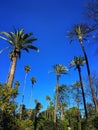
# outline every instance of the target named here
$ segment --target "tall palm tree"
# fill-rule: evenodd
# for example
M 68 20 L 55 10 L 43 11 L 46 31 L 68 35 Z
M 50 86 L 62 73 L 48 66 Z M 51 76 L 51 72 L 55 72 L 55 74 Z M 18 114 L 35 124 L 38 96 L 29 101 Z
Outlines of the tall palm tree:
M 48 102 L 47 106 L 47 110 L 45 112 L 46 117 L 49 117 L 50 113 L 50 111 L 48 110 L 50 106 L 49 106 L 51 99 L 51 97 L 47 95 L 46 98 L 47 102 Z
M 18 81 L 17 81 L 13 84 L 17 87 L 21 86 L 20 85 L 20 82 Z
M 67 91 L 68 89 L 66 85 L 63 84 L 59 86 L 58 89 L 58 101 L 60 113 L 60 119 L 63 120 L 64 118 L 64 110 L 67 105 L 66 100 L 67 102 L 67 96 L 68 98 Z
M 72 87 L 72 91 L 75 90 L 76 90 L 76 94 L 73 95 L 75 98 L 77 105 L 78 109 L 77 114 L 77 120 L 78 126 L 78 130 L 81 130 L 81 118 L 80 109 L 81 95 L 80 96 L 81 92 L 80 90 L 81 86 L 81 83 L 78 81 L 75 82 L 75 83 L 71 85 Z
M 34 101 L 36 105 L 38 102 L 38 100 L 36 99 Z
M 22 95 L 22 105 L 24 101 L 24 93 L 26 86 L 26 81 L 28 73 L 31 69 L 29 65 L 26 65 L 24 68 L 24 69 L 26 73 L 25 74 L 24 85 Z
M 67 74 L 68 72 L 68 68 L 62 64 L 57 64 L 53 66 L 53 71 L 50 71 L 56 74 L 56 93 L 55 102 L 54 115 L 54 123 L 56 123 L 56 120 L 57 116 L 56 115 L 58 102 L 58 93 L 59 81 L 61 74 Z
M 37 125 L 38 121 L 37 121 L 39 114 L 40 111 L 43 107 L 40 102 L 38 102 L 36 103 L 35 112 L 36 112 L 34 122 L 34 130 L 37 130 Z
M 31 78 L 32 86 L 33 88 L 33 86 L 36 82 L 36 78 L 34 77 Z
M 82 50 L 83 51 L 86 62 L 87 69 L 89 81 L 90 83 L 90 87 L 92 95 L 93 100 L 95 107 L 96 112 L 98 112 L 98 105 L 96 97 L 94 92 L 94 88 L 92 82 L 91 74 L 89 64 L 87 55 L 84 47 L 83 40 L 87 40 L 85 39 L 92 35 L 89 33 L 93 31 L 94 31 L 95 28 L 90 28 L 85 24 L 77 24 L 73 26 L 73 30 L 68 32 L 69 36 L 66 37 L 71 38 L 71 43 L 76 37 L 78 39 L 81 46 Z
M 78 109 L 80 109 L 80 100 L 81 102 L 80 96 L 81 92 L 80 91 L 81 85 L 79 81 L 76 81 L 75 83 L 71 85 L 72 89 L 73 90 L 71 91 L 76 90 L 76 94 L 73 95 L 77 104 Z
M 84 88 L 82 80 L 81 71 L 81 65 L 82 67 L 85 63 L 85 61 L 84 57 L 80 57 L 82 56 L 78 57 L 74 57 L 70 64 L 70 67 L 74 67 L 75 66 L 78 71 L 79 75 L 79 76 L 81 87 L 83 100 L 84 105 L 85 113 L 86 118 L 88 118 L 86 105 L 86 101 L 85 97 Z
M 32 92 L 33 86 L 36 82 L 36 78 L 34 77 L 32 77 L 31 80 L 32 86 L 30 99 L 30 104 L 31 106 L 32 98 Z
M 51 101 L 51 97 L 47 95 L 46 98 L 46 99 L 49 103 Z
M 21 55 L 21 51 L 24 50 L 28 52 L 29 52 L 29 49 L 33 49 L 34 50 L 39 51 L 38 48 L 32 45 L 32 42 L 36 41 L 37 39 L 33 37 L 30 37 L 34 34 L 32 33 L 24 33 L 24 29 L 18 29 L 17 31 L 15 28 L 13 32 L 0 32 L 1 35 L 0 38 L 4 40 L 10 44 L 11 46 L 11 50 L 10 55 L 12 62 L 9 75 L 8 78 L 7 84 L 10 89 L 12 86 L 13 81 L 16 67 L 16 65 L 18 57 L 22 56 Z

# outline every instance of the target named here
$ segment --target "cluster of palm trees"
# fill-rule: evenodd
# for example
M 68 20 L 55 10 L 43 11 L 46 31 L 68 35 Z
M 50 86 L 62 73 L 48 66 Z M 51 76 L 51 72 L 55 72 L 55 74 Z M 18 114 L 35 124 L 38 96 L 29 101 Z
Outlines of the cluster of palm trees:
M 36 50 L 38 53 L 39 49 L 31 44 L 38 39 L 35 38 L 30 36 L 34 35 L 31 33 L 24 33 L 24 29 L 17 29 L 19 30 L 14 29 L 14 32 L 0 32 L 0 38 L 1 38 L 6 41 L 10 44 L 10 46 L 0 51 L 1 52 L 6 49 L 10 48 L 11 49 L 10 53 L 11 65 L 10 72 L 8 76 L 7 85 L 9 89 L 13 86 L 13 83 L 15 72 L 16 67 L 17 63 L 17 59 L 20 58 L 22 50 L 29 52 L 29 49 Z M 86 119 L 88 117 L 87 113 L 86 102 L 85 96 L 83 82 L 82 83 L 81 69 L 81 65 L 82 67 L 85 63 L 86 64 L 88 75 L 90 87 L 92 95 L 93 103 L 94 103 L 96 112 L 98 112 L 98 105 L 96 97 L 94 92 L 94 88 L 92 83 L 92 79 L 89 64 L 88 59 L 83 42 L 86 38 L 90 36 L 90 33 L 94 30 L 90 28 L 85 24 L 77 24 L 73 26 L 73 30 L 68 32 L 68 34 L 67 38 L 71 38 L 71 42 L 76 38 L 78 39 L 82 49 L 84 56 L 85 57 L 79 56 L 75 56 L 72 61 L 71 60 L 70 67 L 71 67 L 75 66 L 78 71 L 79 75 L 81 89 L 82 91 L 83 100 L 85 112 Z M 54 123 L 56 123 L 57 113 L 56 115 L 58 103 L 59 87 L 59 81 L 60 77 L 62 74 L 66 74 L 68 73 L 68 69 L 65 65 L 61 64 L 57 64 L 53 66 L 53 71 L 50 71 L 56 74 L 56 82 L 55 99 L 54 116 Z M 25 68 L 24 68 L 26 73 L 25 76 L 24 86 L 22 96 L 22 105 L 24 101 L 24 93 L 26 85 L 26 79 L 27 75 L 30 70 L 30 66 L 25 66 Z M 31 79 L 32 85 L 33 86 L 36 82 L 36 78 L 32 77 Z M 19 86 L 19 84 L 17 81 L 16 84 L 17 85 Z M 49 101 L 48 97 L 47 98 Z
M 86 25 L 88 24 L 77 24 L 73 26 L 73 30 L 68 32 L 68 36 L 66 37 L 71 38 L 71 42 L 76 38 L 78 39 L 82 49 L 84 56 L 84 58 L 82 57 L 74 57 L 74 61 L 70 64 L 76 65 L 77 70 L 78 69 L 80 80 L 82 91 L 82 93 L 84 96 L 83 92 L 84 93 L 82 81 L 81 74 L 80 66 L 84 64 L 83 61 L 84 63 L 84 59 L 85 61 L 86 65 L 88 74 L 89 82 L 92 95 L 93 103 L 94 103 L 96 112 L 98 112 L 98 105 L 96 97 L 94 92 L 94 88 L 92 83 L 92 79 L 90 69 L 87 55 L 84 47 L 83 40 L 87 40 L 88 37 L 92 35 L 90 34 L 93 30 L 94 32 L 94 28 L 90 28 Z M 85 110 L 85 114 L 87 118 L 87 116 L 85 98 L 83 98 Z

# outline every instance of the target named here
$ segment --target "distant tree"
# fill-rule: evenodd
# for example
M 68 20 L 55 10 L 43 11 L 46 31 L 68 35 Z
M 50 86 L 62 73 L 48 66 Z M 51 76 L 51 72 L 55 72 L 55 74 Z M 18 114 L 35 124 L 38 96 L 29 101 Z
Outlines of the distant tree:
M 36 41 L 37 39 L 33 37 L 31 39 L 30 36 L 32 36 L 32 33 L 26 33 L 25 35 L 24 30 L 25 29 L 20 29 L 18 30 L 14 29 L 14 32 L 0 32 L 1 35 L 5 35 L 4 36 L 0 36 L 0 38 L 6 41 L 11 45 L 11 49 L 12 49 L 10 53 L 10 57 L 12 62 L 9 75 L 8 78 L 7 84 L 10 89 L 12 86 L 13 81 L 16 67 L 17 59 L 17 58 L 21 56 L 21 51 L 24 50 L 28 52 L 29 52 L 29 49 L 32 49 L 38 51 L 38 48 L 32 45 L 32 42 Z
M 90 87 L 92 95 L 93 100 L 95 107 L 96 112 L 98 112 L 98 106 L 94 91 L 94 88 L 92 82 L 91 74 L 89 64 L 87 55 L 84 47 L 83 40 L 87 40 L 85 39 L 90 36 L 90 32 L 94 31 L 93 30 L 93 29 L 88 27 L 87 24 L 76 24 L 73 26 L 73 30 L 68 32 L 68 36 L 66 37 L 71 38 L 71 43 L 75 38 L 78 39 L 81 46 L 82 50 L 83 51 L 86 63 L 87 70 L 88 74 L 89 81 L 90 83 Z
M 64 120 L 64 115 L 65 107 L 67 107 L 67 103 L 68 95 L 67 90 L 68 92 L 68 87 L 67 86 L 63 84 L 64 85 L 60 85 L 58 88 L 58 107 L 60 115 L 60 119 L 63 120 Z
M 36 83 L 36 78 L 34 77 L 31 78 L 32 86 Z
M 46 98 L 46 99 L 49 103 L 51 101 L 51 97 L 47 95 Z
M 31 92 L 30 100 L 30 104 L 31 106 L 32 98 L 32 91 L 33 87 L 36 82 L 37 81 L 35 77 L 32 77 L 31 80 L 32 85 Z
M 37 130 L 37 118 L 38 120 L 39 113 L 42 108 L 42 107 L 41 103 L 37 102 L 35 108 L 36 113 L 35 116 L 34 126 L 34 130 Z
M 21 120 L 24 119 L 26 119 L 27 114 L 26 113 L 26 106 L 23 104 L 21 104 L 19 110 L 19 116 Z
M 18 87 L 20 86 L 20 82 L 18 81 L 17 81 L 13 84 Z
M 82 93 L 84 106 L 85 111 L 85 115 L 87 119 L 88 117 L 87 112 L 86 101 L 85 97 L 84 88 L 82 80 L 81 71 L 81 65 L 82 67 L 85 63 L 85 61 L 84 57 L 74 57 L 70 64 L 70 67 L 74 67 L 75 66 L 78 71 L 79 75 L 80 82 L 81 86 Z
M 22 105 L 24 101 L 24 93 L 26 86 L 26 81 L 28 73 L 31 69 L 29 65 L 26 65 L 24 68 L 24 69 L 26 73 L 25 74 L 24 85 L 22 93 Z
M 78 121 L 80 121 L 79 117 L 81 117 L 81 113 L 80 112 L 76 107 L 71 107 L 73 108 L 68 108 L 70 109 L 66 110 L 65 115 L 65 119 L 66 119 L 68 123 L 68 127 L 69 127 L 73 130 L 81 130 L 81 122 Z M 86 130 L 86 129 L 85 128 L 85 130 Z
M 36 105 L 38 102 L 38 100 L 36 99 L 34 101 Z
M 73 98 L 75 101 L 76 106 L 77 104 L 78 109 L 80 109 L 81 97 L 81 90 L 80 92 L 81 85 L 79 81 L 74 82 L 71 86 L 71 91 L 73 94 Z
M 96 99 L 98 100 L 98 76 L 96 72 L 92 74 L 92 82 L 94 87 Z
M 87 107 L 88 115 L 89 118 L 93 117 L 95 114 L 94 108 L 93 104 L 89 103 L 87 103 Z
M 53 71 L 49 71 L 55 73 L 56 75 L 56 94 L 55 103 L 54 116 L 54 123 L 56 123 L 56 120 L 57 116 L 56 115 L 58 102 L 58 89 L 59 83 L 59 79 L 62 73 L 63 74 L 67 74 L 68 72 L 68 68 L 62 64 L 57 64 L 53 66 Z
M 89 0 L 91 1 L 87 1 L 85 5 L 85 11 L 84 9 L 85 13 L 84 11 L 84 17 L 85 15 L 87 19 L 88 17 L 89 24 L 93 23 L 94 27 L 96 25 L 98 28 L 98 0 Z

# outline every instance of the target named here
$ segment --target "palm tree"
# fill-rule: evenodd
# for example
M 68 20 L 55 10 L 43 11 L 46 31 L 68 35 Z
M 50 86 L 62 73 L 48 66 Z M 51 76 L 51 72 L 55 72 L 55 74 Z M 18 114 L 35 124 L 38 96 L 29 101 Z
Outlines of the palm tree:
M 80 111 L 80 107 L 81 97 L 80 95 L 81 93 L 79 89 L 81 88 L 81 83 L 78 81 L 77 81 L 73 84 L 72 85 L 72 91 L 75 90 L 76 90 L 76 96 L 74 93 L 73 98 L 74 96 L 77 104 L 78 109 L 77 114 L 77 120 L 78 126 L 78 130 L 81 130 L 81 115 L 79 109 Z
M 51 101 L 51 97 L 47 95 L 46 98 L 46 99 L 49 103 Z
M 13 84 L 17 87 L 21 86 L 20 85 L 20 82 L 18 81 L 17 81 Z
M 34 101 L 36 105 L 38 102 L 38 100 L 36 99 Z
M 81 102 L 80 96 L 81 92 L 80 92 L 79 88 L 81 88 L 81 85 L 79 81 L 76 81 L 75 83 L 71 85 L 72 89 L 73 90 L 71 91 L 76 90 L 76 94 L 73 95 L 73 98 L 74 96 L 76 103 L 77 101 L 77 106 L 79 110 L 80 108 L 80 100 Z
M 58 91 L 59 83 L 59 79 L 62 73 L 63 74 L 67 74 L 68 72 L 68 68 L 62 64 L 57 64 L 53 66 L 53 71 L 50 71 L 56 74 L 56 93 L 55 102 L 54 115 L 54 123 L 56 123 L 56 120 L 57 116 L 56 115 L 58 102 Z
M 37 124 L 39 122 L 37 121 L 39 114 L 40 111 L 43 107 L 40 102 L 38 102 L 36 103 L 35 112 L 36 112 L 34 122 L 34 130 L 38 129 L 37 128 Z
M 58 89 L 58 101 L 60 112 L 60 119 L 63 120 L 64 118 L 64 110 L 67 105 L 66 101 L 68 96 L 67 93 L 68 88 L 67 87 L 67 86 L 63 84 L 59 86 Z
M 0 38 L 8 42 L 11 46 L 10 59 L 11 57 L 12 62 L 9 75 L 8 78 L 7 84 L 10 89 L 12 86 L 13 81 L 16 67 L 17 60 L 21 55 L 21 51 L 24 50 L 28 52 L 29 52 L 29 49 L 33 49 L 34 50 L 39 51 L 38 48 L 32 45 L 32 42 L 36 41 L 37 39 L 33 37 L 30 37 L 34 34 L 32 33 L 24 33 L 24 29 L 17 29 L 19 30 L 14 29 L 14 32 L 0 32 L 1 35 L 4 35 L 2 36 L 0 36 Z
M 31 106 L 32 98 L 32 92 L 33 86 L 36 82 L 36 78 L 34 77 L 32 77 L 31 80 L 32 86 L 30 99 L 30 104 Z
M 33 86 L 36 82 L 36 78 L 34 77 L 31 78 L 32 86 L 33 88 Z
M 47 110 L 45 112 L 45 116 L 49 118 L 50 112 L 49 110 L 48 110 L 50 106 L 49 106 L 51 99 L 51 97 L 47 95 L 46 98 L 47 102 L 48 102 L 47 106 Z
M 75 66 L 78 71 L 79 75 L 79 76 L 81 87 L 83 100 L 84 105 L 85 113 L 86 118 L 88 118 L 86 105 L 86 101 L 85 97 L 84 88 L 82 81 L 81 70 L 81 65 L 82 67 L 85 63 L 85 61 L 84 57 L 79 56 L 81 57 L 74 57 L 70 64 L 70 68 L 71 67 Z
M 81 46 L 82 50 L 84 54 L 85 59 L 87 68 L 88 76 L 90 84 L 90 87 L 92 95 L 93 100 L 95 107 L 96 112 L 98 112 L 98 106 L 96 97 L 94 92 L 94 88 L 92 82 L 91 74 L 89 64 L 87 55 L 84 47 L 83 40 L 86 40 L 87 37 L 91 36 L 90 33 L 90 32 L 94 31 L 95 28 L 90 28 L 85 24 L 76 24 L 75 26 L 74 24 L 73 30 L 68 32 L 69 36 L 66 37 L 71 38 L 71 43 L 76 37 L 78 39 Z
M 26 81 L 28 73 L 31 69 L 29 65 L 26 65 L 24 68 L 25 72 L 26 72 L 24 81 L 24 85 L 22 95 L 22 105 L 24 101 L 24 93 L 26 86 Z

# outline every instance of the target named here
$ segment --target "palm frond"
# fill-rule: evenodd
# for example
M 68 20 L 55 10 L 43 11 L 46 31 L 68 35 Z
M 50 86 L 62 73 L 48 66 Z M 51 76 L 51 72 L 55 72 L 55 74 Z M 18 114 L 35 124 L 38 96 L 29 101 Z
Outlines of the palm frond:
M 0 32 L 0 34 L 4 34 L 3 35 L 10 39 L 11 37 L 11 35 L 9 33 L 5 32 Z
M 29 38 L 31 39 L 26 39 L 24 40 L 24 44 L 28 44 L 33 42 L 37 40 L 36 38 Z
M 32 31 L 31 33 L 28 33 L 27 35 L 27 33 L 23 35 L 23 38 L 24 40 L 33 35 Z
M 39 52 L 39 49 L 36 47 L 31 45 L 27 45 L 27 48 L 35 50 L 38 52 Z
M 4 40 L 12 45 L 14 43 L 12 41 L 4 37 L 0 36 L 0 38 Z

